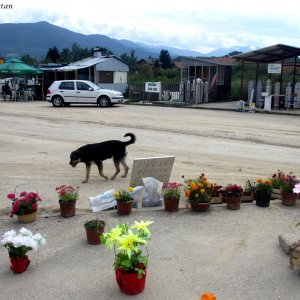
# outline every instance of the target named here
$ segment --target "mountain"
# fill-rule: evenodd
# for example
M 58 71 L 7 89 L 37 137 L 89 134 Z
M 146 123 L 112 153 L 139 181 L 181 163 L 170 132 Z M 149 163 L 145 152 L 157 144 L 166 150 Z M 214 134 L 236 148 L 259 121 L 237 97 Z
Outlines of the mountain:
M 39 58 L 46 55 L 48 49 L 56 46 L 60 52 L 64 48 L 70 48 L 75 43 L 81 47 L 90 49 L 97 46 L 106 48 L 113 52 L 117 57 L 126 52 L 128 56 L 133 49 L 135 51 L 135 55 L 138 59 L 151 57 L 158 58 L 161 50 L 164 49 L 168 50 L 170 54 L 173 58 L 179 56 L 221 56 L 227 54 L 232 51 L 225 49 L 219 49 L 207 54 L 202 53 L 185 49 L 181 49 L 164 46 L 153 46 L 143 43 L 137 43 L 127 40 L 122 40 L 114 39 L 104 35 L 98 34 L 86 35 L 74 32 L 67 29 L 56 26 L 44 21 L 35 23 L 6 23 L 0 24 L 0 57 L 19 57 L 28 54 L 32 57 Z

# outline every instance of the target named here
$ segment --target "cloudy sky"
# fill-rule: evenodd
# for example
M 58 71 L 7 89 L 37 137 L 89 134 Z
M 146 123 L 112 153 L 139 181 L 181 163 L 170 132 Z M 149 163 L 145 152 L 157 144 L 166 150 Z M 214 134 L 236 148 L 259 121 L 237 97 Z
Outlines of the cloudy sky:
M 192 0 L 186 1 L 164 0 L 153 0 L 149 1 L 137 0 L 129 0 L 125 1 L 115 0 L 104 1 L 100 0 L 71 1 L 57 0 L 6 0 L 1 2 L 0 17 L 0 23 L 28 23 L 44 21 L 84 34 L 103 34 L 112 38 L 123 39 L 157 45 L 162 45 L 199 51 L 205 53 L 217 48 L 239 46 L 249 46 L 254 49 L 280 43 L 300 47 L 300 40 L 299 0 L 253 0 L 249 1 L 235 0 Z M 13 9 L 4 9 L 5 4 L 11 4 Z

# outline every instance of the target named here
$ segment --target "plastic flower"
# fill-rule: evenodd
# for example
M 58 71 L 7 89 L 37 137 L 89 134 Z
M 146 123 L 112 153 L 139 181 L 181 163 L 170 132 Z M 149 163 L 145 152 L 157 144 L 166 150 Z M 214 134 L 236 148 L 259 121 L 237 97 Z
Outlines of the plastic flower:
M 300 193 L 300 183 L 298 183 L 298 185 L 297 183 L 293 189 L 293 193 Z
M 128 192 L 132 193 L 134 190 L 134 188 L 133 187 L 129 187 L 128 190 Z
M 103 236 L 106 240 L 106 246 L 110 249 L 112 249 L 115 243 L 115 242 L 119 240 L 122 234 L 122 229 L 119 227 L 118 227 L 111 229 L 110 232 L 106 233 L 103 234 Z

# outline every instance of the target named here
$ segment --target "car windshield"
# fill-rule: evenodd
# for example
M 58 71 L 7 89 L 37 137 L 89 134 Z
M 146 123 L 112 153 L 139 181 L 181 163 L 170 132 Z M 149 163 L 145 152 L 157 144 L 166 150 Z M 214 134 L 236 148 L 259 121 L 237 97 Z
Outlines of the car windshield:
M 93 89 L 97 90 L 101 89 L 101 88 L 92 82 L 88 82 L 88 83 Z

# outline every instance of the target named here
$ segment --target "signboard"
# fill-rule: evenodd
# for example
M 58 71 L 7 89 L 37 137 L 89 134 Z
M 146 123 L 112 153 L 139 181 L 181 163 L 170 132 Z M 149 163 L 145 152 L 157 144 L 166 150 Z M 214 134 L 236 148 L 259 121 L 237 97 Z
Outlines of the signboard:
M 264 110 L 267 111 L 271 111 L 272 95 L 268 96 L 265 97 Z
M 145 92 L 147 92 L 160 93 L 161 91 L 161 82 L 146 82 L 145 85 Z
M 279 74 L 281 73 L 282 65 L 280 64 L 268 64 L 268 73 L 275 74 Z
M 147 177 L 152 177 L 164 183 L 164 187 L 169 181 L 175 157 L 176 156 L 164 156 L 162 157 L 140 158 L 134 159 L 133 164 L 130 185 L 132 187 L 144 185 L 143 184 L 142 178 Z

